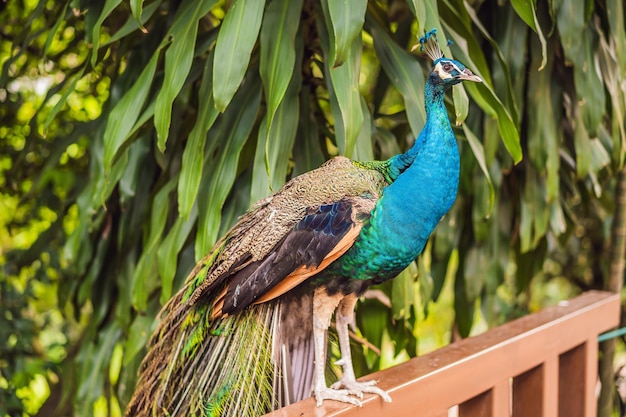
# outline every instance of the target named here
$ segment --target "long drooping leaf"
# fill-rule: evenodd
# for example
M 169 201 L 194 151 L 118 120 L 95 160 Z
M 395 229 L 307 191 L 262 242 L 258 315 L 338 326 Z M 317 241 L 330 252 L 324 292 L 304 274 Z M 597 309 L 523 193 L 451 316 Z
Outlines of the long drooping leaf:
M 300 113 L 300 103 L 299 94 L 302 82 L 302 76 L 300 72 L 295 72 L 280 104 L 272 117 L 268 111 L 259 127 L 252 178 L 250 202 L 256 201 L 266 196 L 269 192 L 276 191 L 286 180 L 297 132 Z M 301 48 L 295 59 L 298 67 L 301 63 L 302 57 Z M 296 44 L 301 45 L 302 40 L 299 36 Z M 270 116 L 274 119 L 268 130 Z
M 141 29 L 146 22 L 150 19 L 157 10 L 160 4 L 160 1 L 154 1 L 142 9 L 141 20 L 137 21 L 134 17 L 129 17 L 125 23 L 109 38 L 101 44 L 101 47 L 116 43 L 136 30 Z
M 383 68 L 391 81 L 403 97 L 409 123 L 414 137 L 418 136 L 424 126 L 426 117 L 423 100 L 424 92 L 424 80 L 422 76 L 414 76 L 422 73 L 421 67 L 416 60 L 392 41 L 382 28 L 378 27 L 376 24 L 372 24 L 371 31 L 374 41 L 375 50 Z
M 157 262 L 159 275 L 161 279 L 161 295 L 160 300 L 162 304 L 165 304 L 172 294 L 172 286 L 178 263 L 177 261 L 178 255 L 197 220 L 197 206 L 194 206 L 188 218 L 178 217 L 166 236 L 160 244 L 157 253 Z
M 343 64 L 351 54 L 353 43 L 360 34 L 364 23 L 367 4 L 367 0 L 323 0 L 328 11 L 332 25 L 334 43 L 331 47 L 331 67 L 335 68 Z
M 144 33 L 146 30 L 143 25 L 142 17 L 143 11 L 143 1 L 145 0 L 130 0 L 130 6 L 133 17 L 138 25 Z
M 259 70 L 265 93 L 267 104 L 267 120 L 266 129 L 270 130 L 277 109 L 282 101 L 295 69 L 296 57 L 295 41 L 302 7 L 302 0 L 273 0 L 266 9 L 260 36 L 260 66 Z
M 145 247 L 133 275 L 132 296 L 133 305 L 138 311 L 142 311 L 146 310 L 148 297 L 153 290 L 157 288 L 160 282 L 157 272 L 157 251 L 165 229 L 169 208 L 169 195 L 175 188 L 176 182 L 176 178 L 172 178 L 168 183 L 163 186 L 153 198 L 151 209 L 150 224 L 150 232 L 145 243 Z
M 257 39 L 263 16 L 265 0 L 234 0 L 231 5 L 222 23 L 215 47 L 213 81 L 213 92 L 216 108 L 222 112 L 226 109 L 242 81 L 250 60 L 252 50 Z
M 330 29 L 331 25 L 329 13 L 326 3 L 322 3 L 323 17 L 318 19 L 318 28 L 324 53 L 327 58 L 325 62 L 325 74 L 330 79 L 329 92 L 332 112 L 335 125 L 335 133 L 337 145 L 341 154 L 350 157 L 363 122 L 363 114 L 361 110 L 359 84 L 360 62 L 361 64 L 362 43 L 360 39 L 353 41 L 349 56 L 342 66 L 332 68 L 330 64 L 332 60 L 332 46 L 334 42 L 334 34 Z
M 101 26 L 104 21 L 111 13 L 123 0 L 106 0 L 103 9 L 95 23 L 93 27 L 92 34 L 92 44 L 91 65 L 95 66 L 98 58 L 98 54 L 100 41 L 100 30 Z
M 493 207 L 495 199 L 495 191 L 485 159 L 484 147 L 478 138 L 464 123 L 463 130 L 474 155 L 484 175 L 489 188 L 488 210 L 484 213 L 485 218 L 489 216 Z
M 83 66 L 78 73 L 73 76 L 70 84 L 65 90 L 61 97 L 54 106 L 46 118 L 45 122 L 43 124 L 43 128 L 44 132 L 47 130 L 50 124 L 54 119 L 63 106 L 65 105 L 69 97 L 75 90 L 78 83 L 82 77 L 87 66 Z
M 165 64 L 163 84 L 156 99 L 154 121 L 157 133 L 158 140 L 157 144 L 160 151 L 164 151 L 171 119 L 172 103 L 180 91 L 191 67 L 198 28 L 198 20 L 210 10 L 217 0 L 187 0 L 180 8 L 176 15 L 175 19 L 169 34 L 172 40 L 165 53 Z
M 530 86 L 528 102 L 528 157 L 538 171 L 544 173 L 545 179 L 546 194 L 544 198 L 551 202 L 558 198 L 559 188 L 559 178 L 558 174 L 560 162 L 559 149 L 562 135 L 559 130 L 559 122 L 554 112 L 561 108 L 562 87 L 552 79 L 552 71 L 542 71 L 529 80 Z M 535 49 L 531 49 L 532 55 L 531 68 L 536 68 L 541 64 L 539 52 Z M 553 65 L 553 59 L 549 58 L 545 69 L 551 69 Z
M 242 88 L 233 99 L 233 103 L 209 132 L 211 141 L 206 152 L 206 158 L 201 188 L 199 194 L 198 206 L 199 212 L 198 228 L 200 232 L 196 235 L 195 258 L 199 259 L 206 254 L 217 239 L 221 220 L 221 210 L 235 180 L 237 173 L 236 169 L 242 148 L 247 140 L 256 121 L 261 97 L 261 81 L 250 73 L 250 77 L 245 80 Z
M 197 195 L 203 170 L 204 152 L 206 138 L 206 134 L 213 124 L 218 116 L 218 112 L 213 103 L 213 97 L 211 93 L 212 87 L 212 73 L 213 61 L 210 56 L 206 61 L 201 84 L 199 91 L 199 113 L 195 124 L 190 134 L 183 153 L 182 160 L 182 165 L 180 174 L 178 188 L 178 197 L 179 215 L 184 218 L 188 217 Z
M 104 145 L 103 162 L 105 170 L 109 170 L 116 154 L 120 148 L 129 137 L 129 135 L 139 115 L 147 97 L 151 87 L 157 64 L 160 53 L 160 48 L 154 54 L 133 85 L 124 95 L 111 111 L 109 114 L 108 120 L 104 134 Z
M 595 65 L 589 65 L 594 59 L 594 52 L 597 46 L 594 32 L 585 21 L 584 11 L 577 2 L 566 0 L 561 3 L 556 15 L 561 43 L 566 59 L 573 65 L 576 94 L 578 101 L 578 109 L 582 114 L 582 120 L 584 121 L 586 130 L 593 136 L 597 135 L 598 128 L 604 115 L 604 106 L 605 98 L 604 89 L 597 87 L 602 81 Z
M 341 66 L 329 69 L 332 86 L 338 105 L 343 123 L 341 131 L 336 130 L 338 144 L 342 153 L 346 156 L 351 157 L 358 136 L 364 122 L 361 106 L 361 98 L 359 88 L 359 79 L 361 55 L 361 50 L 362 46 L 360 41 L 354 41 L 351 49 L 344 62 Z
M 547 42 L 544 35 L 538 20 L 536 10 L 536 0 L 512 0 L 511 4 L 518 15 L 531 29 L 537 33 L 541 47 L 542 57 L 541 63 L 538 69 L 539 71 L 543 69 L 547 62 Z M 584 8 L 580 7 L 581 11 Z

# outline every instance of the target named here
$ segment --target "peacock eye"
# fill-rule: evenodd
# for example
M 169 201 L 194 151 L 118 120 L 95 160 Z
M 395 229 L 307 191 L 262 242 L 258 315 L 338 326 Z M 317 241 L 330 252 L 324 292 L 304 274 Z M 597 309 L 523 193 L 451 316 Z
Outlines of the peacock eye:
M 449 63 L 444 63 L 442 66 L 442 67 L 444 70 L 444 71 L 448 72 L 452 71 L 453 67 L 453 65 Z

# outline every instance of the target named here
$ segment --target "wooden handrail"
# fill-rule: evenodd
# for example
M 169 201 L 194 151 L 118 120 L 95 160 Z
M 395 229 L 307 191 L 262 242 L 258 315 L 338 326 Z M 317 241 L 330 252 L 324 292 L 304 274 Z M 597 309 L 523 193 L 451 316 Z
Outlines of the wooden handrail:
M 392 403 L 384 403 L 378 396 L 367 395 L 361 408 L 326 400 L 319 408 L 311 398 L 270 413 L 265 417 L 348 417 L 414 416 L 435 417 L 448 416 L 449 410 L 457 410 L 460 417 L 488 416 L 540 417 L 545 416 L 591 417 L 596 415 L 595 391 L 597 376 L 598 335 L 619 325 L 620 295 L 597 291 L 590 291 L 570 300 L 492 329 L 480 335 L 465 339 L 397 366 L 366 376 L 362 380 L 377 379 L 380 387 L 390 392 Z

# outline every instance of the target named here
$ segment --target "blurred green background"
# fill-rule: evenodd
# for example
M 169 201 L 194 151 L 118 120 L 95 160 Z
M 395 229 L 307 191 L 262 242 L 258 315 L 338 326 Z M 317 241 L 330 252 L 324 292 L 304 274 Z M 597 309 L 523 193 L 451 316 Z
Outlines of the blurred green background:
M 445 51 L 485 79 L 484 84 L 455 87 L 447 102 L 461 150 L 462 170 L 458 201 L 438 227 L 422 256 L 398 278 L 367 293 L 358 306 L 354 343 L 356 372 L 363 374 L 392 365 L 591 289 L 621 290 L 623 283 L 626 131 L 626 56 L 625 13 L 623 0 L 502 1 L 498 0 L 355 0 L 348 2 L 301 0 L 155 0 L 23 1 L 0 2 L 0 365 L 0 416 L 120 416 L 132 392 L 137 368 L 158 309 L 180 285 L 194 264 L 249 205 L 280 187 L 288 178 L 313 168 L 338 153 L 362 160 L 387 158 L 408 148 L 424 123 L 423 86 L 430 62 L 411 49 L 420 35 L 436 26 L 441 43 L 453 42 Z M 601 398 L 600 415 L 611 415 L 613 401 L 609 384 Z M 612 356 L 613 343 L 603 347 L 605 361 Z M 603 378 L 612 378 L 610 359 Z

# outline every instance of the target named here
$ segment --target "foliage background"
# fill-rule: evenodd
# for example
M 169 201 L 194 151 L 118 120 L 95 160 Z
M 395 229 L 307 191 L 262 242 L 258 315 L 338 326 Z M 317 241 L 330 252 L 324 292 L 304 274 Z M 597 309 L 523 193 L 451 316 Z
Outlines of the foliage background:
M 619 202 L 614 193 L 626 154 L 626 40 L 622 0 L 574 0 L 530 1 L 392 0 L 343 2 L 304 0 L 169 0 L 43 1 L 26 0 L 0 3 L 0 260 L 0 415 L 120 415 L 132 390 L 137 366 L 159 307 L 183 281 L 187 272 L 249 204 L 277 189 L 287 178 L 313 168 L 338 153 L 362 160 L 386 158 L 409 147 L 424 123 L 423 85 L 429 62 L 409 52 L 418 35 L 437 26 L 440 39 L 452 40 L 448 52 L 482 77 L 485 84 L 455 88 L 448 103 L 462 153 L 460 196 L 451 212 L 438 227 L 424 255 L 399 278 L 369 293 L 359 306 L 355 346 L 360 374 L 384 367 L 591 288 L 621 289 L 623 271 L 612 287 L 609 270 L 614 213 Z

